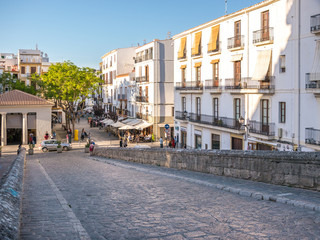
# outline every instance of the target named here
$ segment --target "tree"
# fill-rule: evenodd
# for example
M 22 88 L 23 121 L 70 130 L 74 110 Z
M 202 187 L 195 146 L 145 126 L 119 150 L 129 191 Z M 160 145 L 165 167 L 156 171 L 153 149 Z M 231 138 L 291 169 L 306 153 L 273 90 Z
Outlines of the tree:
M 59 63 L 50 66 L 48 73 L 42 75 L 42 84 L 40 87 L 44 95 L 48 99 L 53 99 L 57 106 L 61 107 L 66 114 L 67 124 L 69 124 L 68 120 L 72 120 L 71 121 L 74 133 L 74 127 L 76 116 L 82 112 L 84 105 L 83 103 L 88 96 L 91 92 L 96 90 L 102 80 L 98 77 L 95 69 L 90 68 L 86 67 L 80 68 L 68 60 L 67 62 Z
M 28 86 L 24 84 L 26 83 L 22 81 L 21 81 L 9 73 L 2 73 L 4 74 L 0 74 L 0 93 L 3 93 L 7 91 L 15 90 L 15 89 L 35 95 L 37 95 L 38 92 L 35 86 L 39 83 L 39 76 L 34 75 L 34 83 L 36 84 Z

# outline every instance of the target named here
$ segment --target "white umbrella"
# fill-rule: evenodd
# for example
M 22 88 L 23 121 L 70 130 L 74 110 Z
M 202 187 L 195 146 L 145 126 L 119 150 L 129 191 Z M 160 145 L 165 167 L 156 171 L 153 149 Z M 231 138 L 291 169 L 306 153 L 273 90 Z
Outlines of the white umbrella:
M 127 130 L 134 129 L 134 127 L 129 125 L 125 125 L 125 126 L 119 128 L 119 130 Z

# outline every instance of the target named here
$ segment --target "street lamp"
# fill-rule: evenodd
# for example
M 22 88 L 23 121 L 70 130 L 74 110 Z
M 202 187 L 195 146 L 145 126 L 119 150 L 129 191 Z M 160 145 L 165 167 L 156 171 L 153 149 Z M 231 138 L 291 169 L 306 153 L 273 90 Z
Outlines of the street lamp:
M 185 110 L 183 113 L 183 115 L 186 120 L 190 120 L 190 116 L 188 116 L 188 112 Z
M 245 123 L 245 119 L 241 116 L 240 117 L 238 120 L 242 127 L 243 125 L 245 128 L 245 140 L 247 140 L 248 136 L 248 132 L 250 128 L 250 125 L 248 124 L 243 124 Z

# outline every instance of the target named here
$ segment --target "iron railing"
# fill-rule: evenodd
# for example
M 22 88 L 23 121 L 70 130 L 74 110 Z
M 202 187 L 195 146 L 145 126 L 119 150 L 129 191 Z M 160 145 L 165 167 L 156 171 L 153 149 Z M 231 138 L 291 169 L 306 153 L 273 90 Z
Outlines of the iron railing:
M 221 52 L 221 41 L 218 41 L 216 47 L 216 49 L 208 50 L 207 53 L 217 53 Z M 207 46 L 208 48 L 206 49 L 209 49 L 209 45 L 211 44 L 207 44 Z
M 272 27 L 268 27 L 270 28 L 265 28 L 260 30 L 254 31 L 253 32 L 253 44 L 256 44 L 262 42 L 269 41 L 273 41 L 274 39 L 274 28 Z
M 249 131 L 250 133 L 254 133 L 269 136 L 275 136 L 275 124 L 273 123 L 265 123 L 252 120 L 250 121 L 249 122 Z
M 184 48 L 183 55 L 182 57 L 178 57 L 178 60 L 186 59 L 187 53 L 186 48 L 185 50 Z
M 196 54 L 194 54 L 190 55 L 193 57 L 200 56 L 202 55 L 202 48 L 201 43 L 198 48 L 198 53 Z
M 145 77 L 147 76 L 141 76 L 139 77 L 135 77 L 135 81 L 138 82 L 148 82 L 149 80 L 150 79 Z
M 205 81 L 205 88 L 206 90 L 215 89 L 220 89 L 223 87 L 220 84 L 221 79 L 217 78 L 212 79 L 206 80 Z
M 311 16 L 310 23 L 310 31 L 313 33 L 319 32 L 320 30 L 320 14 L 316 14 L 318 15 Z
M 203 90 L 203 85 L 201 81 L 194 81 L 190 82 L 176 82 L 176 84 L 175 89 L 178 90 Z
M 228 43 L 227 47 L 228 49 L 239 48 L 243 48 L 244 46 L 244 35 L 238 35 L 240 36 L 236 36 L 229 38 L 228 39 Z
M 305 131 L 305 143 L 307 144 L 320 145 L 320 130 L 312 128 L 306 128 Z
M 138 56 L 136 56 L 135 61 L 135 63 L 142 62 L 148 60 L 153 59 L 152 53 L 148 53 L 150 54 L 145 54 Z
M 225 117 L 216 117 L 211 115 L 207 115 L 194 113 L 190 113 L 189 117 L 191 122 L 196 122 L 209 125 L 221 127 L 238 130 L 244 130 L 244 126 L 242 124 L 241 125 L 237 119 Z
M 186 112 L 176 111 L 175 112 L 175 118 L 181 120 L 186 120 L 186 116 L 187 116 Z
M 274 81 L 275 77 L 273 76 L 267 76 L 263 79 L 258 80 L 254 80 L 251 78 L 243 78 L 239 79 L 233 78 L 229 78 L 225 79 L 225 89 L 260 89 L 258 90 L 265 89 L 275 89 L 275 85 Z
M 306 85 L 306 89 L 320 89 L 320 73 L 306 73 L 305 81 Z

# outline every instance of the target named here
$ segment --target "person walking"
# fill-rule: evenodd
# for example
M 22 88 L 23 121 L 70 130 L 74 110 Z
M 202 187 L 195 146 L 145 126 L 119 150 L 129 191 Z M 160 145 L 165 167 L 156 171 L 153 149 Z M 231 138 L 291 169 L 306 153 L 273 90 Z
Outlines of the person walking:
M 159 140 L 160 144 L 160 148 L 163 148 L 163 140 L 161 136 Z
M 46 132 L 44 138 L 46 140 L 50 139 L 49 138 L 49 136 L 48 132 Z
M 68 136 L 69 143 L 71 144 L 71 140 L 72 134 L 71 128 L 69 128 L 67 132 Z

